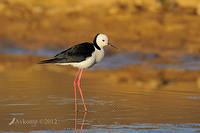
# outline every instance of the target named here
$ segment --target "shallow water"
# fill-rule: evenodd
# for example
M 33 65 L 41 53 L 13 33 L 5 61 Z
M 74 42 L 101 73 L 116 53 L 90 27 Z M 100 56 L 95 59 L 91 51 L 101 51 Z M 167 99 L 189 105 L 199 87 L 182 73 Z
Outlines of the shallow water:
M 87 113 L 84 112 L 80 96 L 78 95 L 78 107 L 79 111 L 75 114 L 74 109 L 74 95 L 73 82 L 74 76 L 66 73 L 55 72 L 41 69 L 35 70 L 35 69 L 28 72 L 21 73 L 19 72 L 1 73 L 0 80 L 0 132 L 16 133 L 17 132 L 53 132 L 84 132 L 115 133 L 128 132 L 147 133 L 165 133 L 172 132 L 181 133 L 200 132 L 200 91 L 195 88 L 188 88 L 188 90 L 184 90 L 180 88 L 175 88 L 175 90 L 161 90 L 157 89 L 147 91 L 140 89 L 133 88 L 130 86 L 113 85 L 102 80 L 98 80 L 98 76 L 87 79 L 83 79 L 82 86 L 85 99 L 88 109 Z M 145 54 L 134 52 L 130 53 L 121 53 L 108 56 L 100 63 L 90 70 L 100 70 L 105 69 L 109 70 L 118 69 L 125 66 L 136 65 L 141 65 L 147 68 L 171 68 L 179 70 L 199 70 L 199 57 L 191 55 L 173 56 L 169 57 L 169 62 L 161 60 L 156 53 Z M 12 50 L 8 48 L 0 51 L 1 52 L 5 53 L 46 56 L 51 57 L 57 53 L 57 50 L 49 50 L 31 51 L 19 49 L 17 48 Z
M 161 58 L 155 53 L 149 53 L 145 54 L 137 52 L 123 52 L 121 53 L 115 54 L 110 56 L 106 56 L 103 61 L 97 64 L 92 68 L 89 70 L 104 69 L 110 70 L 115 69 L 119 69 L 117 68 L 133 65 L 145 65 L 148 67 L 155 68 L 159 68 L 163 69 L 170 68 L 178 70 L 200 70 L 200 57 L 189 54 L 181 55 L 175 56 L 177 55 L 172 55 L 167 58 L 177 63 L 173 63 L 166 61 L 165 62 L 161 61 L 161 63 L 157 62 L 153 62 L 158 59 L 161 60 L 166 60 Z M 52 49 L 42 49 L 34 51 L 31 51 L 26 49 L 15 47 L 4 47 L 0 49 L 0 53 L 4 53 L 16 55 L 15 54 L 29 55 L 40 56 L 52 57 L 61 51 L 63 50 L 59 49 L 58 50 Z
M 110 85 L 110 84 L 100 80 L 96 77 L 89 79 L 83 78 L 82 83 L 83 92 L 88 109 L 88 113 L 84 113 L 80 96 L 78 92 L 78 110 L 77 115 L 74 111 L 74 96 L 73 81 L 74 77 L 65 73 L 60 73 L 40 70 L 24 74 L 9 74 L 0 79 L 0 127 L 0 132 L 34 132 L 75 132 L 75 124 L 79 133 L 82 126 L 82 132 L 120 133 L 123 132 L 127 133 L 131 132 L 144 133 L 148 132 L 157 133 L 163 133 L 174 132 L 181 133 L 200 132 L 200 98 L 199 100 L 200 94 L 198 90 L 191 90 L 190 92 L 182 90 L 180 88 L 175 91 L 171 90 L 154 90 L 146 92 L 146 91 L 139 89 L 131 88 L 131 86 L 121 87 Z

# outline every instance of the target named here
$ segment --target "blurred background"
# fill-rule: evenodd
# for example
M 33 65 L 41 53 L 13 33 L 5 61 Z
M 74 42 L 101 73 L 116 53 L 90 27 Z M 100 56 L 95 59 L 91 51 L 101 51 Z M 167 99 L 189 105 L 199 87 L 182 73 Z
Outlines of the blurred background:
M 164 132 L 195 132 L 200 130 L 200 102 L 200 36 L 200 0 L 83 0 L 0 0 L 0 110 L 0 131 L 29 131 L 42 130 L 70 131 L 74 130 L 74 97 L 73 82 L 77 69 L 67 66 L 45 65 L 37 65 L 39 61 L 53 56 L 62 50 L 66 49 L 76 44 L 88 41 L 93 41 L 94 36 L 98 33 L 103 33 L 108 35 L 111 43 L 120 48 L 117 50 L 106 47 L 106 56 L 103 61 L 92 68 L 84 72 L 82 84 L 83 91 L 89 111 L 87 115 L 84 128 L 93 132 L 101 131 L 99 132 L 129 132 L 141 130 L 141 132 L 157 132 L 158 130 Z M 37 125 L 28 124 L 28 125 L 14 123 L 13 127 L 7 124 L 14 118 L 21 120 L 59 119 L 59 125 L 54 125 L 41 123 Z M 81 126 L 83 115 L 78 119 L 78 126 Z M 78 107 L 82 110 L 81 99 Z
M 165 53 L 177 53 L 184 52 L 197 54 L 199 51 L 199 41 L 198 37 L 199 33 L 198 27 L 199 29 L 200 2 L 196 0 L 116 0 L 101 1 L 93 0 L 80 1 L 76 0 L 72 1 L 68 0 L 61 0 L 57 1 L 53 0 L 45 0 L 41 1 L 31 0 L 23 1 L 25 0 L 0 0 L 0 22 L 1 26 L 0 37 L 0 44 L 1 48 L 19 48 L 31 50 L 48 49 L 54 49 L 65 48 L 71 45 L 85 41 L 92 40 L 96 33 L 105 33 L 109 35 L 111 41 L 121 48 L 122 50 L 131 51 L 147 51 Z

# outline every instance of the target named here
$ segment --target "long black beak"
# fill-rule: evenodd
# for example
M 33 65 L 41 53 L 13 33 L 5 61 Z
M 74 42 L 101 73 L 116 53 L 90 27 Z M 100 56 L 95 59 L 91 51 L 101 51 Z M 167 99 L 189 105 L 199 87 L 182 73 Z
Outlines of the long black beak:
M 108 44 L 108 45 L 116 49 L 119 49 L 117 47 L 109 43 Z

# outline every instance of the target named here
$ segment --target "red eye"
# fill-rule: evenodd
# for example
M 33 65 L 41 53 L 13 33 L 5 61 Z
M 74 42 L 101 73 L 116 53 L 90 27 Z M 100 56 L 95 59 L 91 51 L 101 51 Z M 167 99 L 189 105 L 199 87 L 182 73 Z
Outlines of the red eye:
M 104 42 L 106 40 L 101 40 Z

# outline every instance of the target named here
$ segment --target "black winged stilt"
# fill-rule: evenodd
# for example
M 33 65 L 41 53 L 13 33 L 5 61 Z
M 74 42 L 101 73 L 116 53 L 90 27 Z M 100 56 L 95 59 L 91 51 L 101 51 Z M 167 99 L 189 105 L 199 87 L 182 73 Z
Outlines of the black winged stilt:
M 104 34 L 97 34 L 94 39 L 93 42 L 94 43 L 86 42 L 82 43 L 74 46 L 58 54 L 52 59 L 46 60 L 39 62 L 39 64 L 51 63 L 61 65 L 71 65 L 75 67 L 79 68 L 77 75 L 74 81 L 75 97 L 75 111 L 77 111 L 77 99 L 76 90 L 77 90 L 76 85 L 77 83 L 81 96 L 84 107 L 86 113 L 87 109 L 87 108 L 85 104 L 84 99 L 80 85 L 80 82 L 82 75 L 83 70 L 91 67 L 95 64 L 101 61 L 104 56 L 104 51 L 103 47 L 108 45 L 114 48 L 116 48 L 116 47 L 109 43 L 109 38 Z

